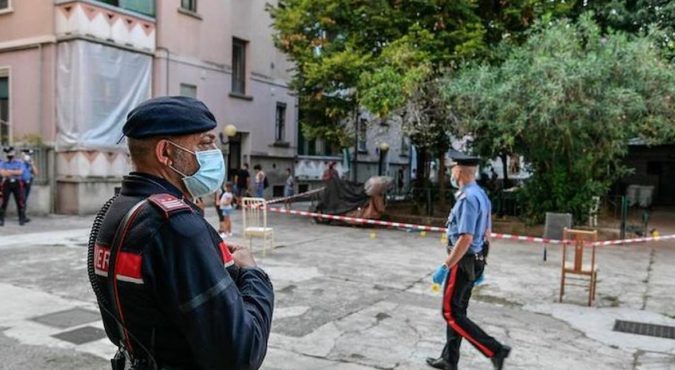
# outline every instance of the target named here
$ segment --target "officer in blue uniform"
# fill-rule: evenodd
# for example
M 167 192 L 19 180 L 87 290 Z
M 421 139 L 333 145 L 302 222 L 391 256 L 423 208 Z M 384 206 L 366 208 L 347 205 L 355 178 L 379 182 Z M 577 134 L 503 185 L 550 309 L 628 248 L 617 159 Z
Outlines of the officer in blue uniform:
M 16 153 L 13 147 L 3 149 L 6 154 L 7 160 L 0 164 L 0 177 L 3 178 L 2 185 L 3 192 L 2 203 L 0 210 L 0 226 L 4 226 L 4 218 L 11 194 L 13 195 L 17 208 L 19 219 L 19 224 L 23 226 L 26 222 L 25 205 L 25 191 L 24 184 L 22 180 L 22 176 L 24 165 L 22 161 L 15 158 Z
M 93 227 L 88 260 L 89 277 L 95 292 L 108 338 L 120 349 L 112 361 L 113 369 L 124 369 L 126 357 L 135 369 L 259 369 L 265 357 L 272 319 L 274 297 L 272 285 L 266 273 L 257 266 L 250 251 L 243 247 L 226 245 L 204 218 L 202 211 L 191 201 L 217 191 L 224 178 L 224 164 L 221 151 L 215 147 L 215 136 L 209 132 L 217 126 L 214 116 L 202 102 L 188 97 L 161 97 L 145 101 L 129 113 L 123 131 L 127 138 L 134 171 L 124 178 L 119 196 L 104 206 Z
M 505 358 L 509 355 L 511 349 L 486 333 L 476 324 L 467 317 L 467 310 L 474 282 L 483 274 L 489 245 L 487 238 L 491 230 L 491 204 L 484 190 L 476 184 L 475 177 L 479 158 L 462 155 L 455 156 L 451 177 L 452 186 L 460 190 L 455 194 L 456 202 L 448 218 L 448 256 L 443 264 L 434 272 L 434 280 L 445 281 L 442 312 L 446 325 L 447 341 L 440 358 L 427 358 L 427 364 L 437 369 L 456 370 L 460 354 L 459 350 L 463 338 L 469 341 L 474 347 L 491 360 L 495 369 L 502 370 Z
M 24 183 L 25 191 L 25 201 L 27 205 L 28 200 L 31 190 L 34 176 L 38 175 L 38 169 L 32 158 L 33 151 L 28 149 L 22 150 L 24 167 L 22 174 L 22 179 Z

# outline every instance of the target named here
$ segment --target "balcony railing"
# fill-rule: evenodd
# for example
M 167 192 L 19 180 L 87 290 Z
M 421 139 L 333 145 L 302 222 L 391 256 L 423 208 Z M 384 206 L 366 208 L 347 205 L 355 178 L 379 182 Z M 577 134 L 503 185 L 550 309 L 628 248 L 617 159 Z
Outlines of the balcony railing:
M 155 4 L 153 0 L 85 0 L 73 1 L 61 0 L 56 2 L 55 21 L 57 37 L 79 37 L 102 40 L 101 42 L 117 44 L 123 46 L 153 52 L 155 48 Z
M 151 17 L 155 17 L 155 0 L 94 0 L 94 1 L 107 4 L 116 7 L 147 16 Z

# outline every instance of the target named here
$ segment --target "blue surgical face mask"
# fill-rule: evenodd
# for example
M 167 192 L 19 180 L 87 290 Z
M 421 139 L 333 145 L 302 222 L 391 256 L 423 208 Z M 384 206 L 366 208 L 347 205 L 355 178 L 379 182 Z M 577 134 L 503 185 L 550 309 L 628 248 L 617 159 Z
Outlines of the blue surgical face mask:
M 225 165 L 221 151 L 217 149 L 198 151 L 194 152 L 175 143 L 169 141 L 170 143 L 183 150 L 195 155 L 200 168 L 192 175 L 189 176 L 171 166 L 168 166 L 177 173 L 184 177 L 182 179 L 190 195 L 194 198 L 202 197 L 213 193 L 219 189 L 224 181 L 225 169 Z

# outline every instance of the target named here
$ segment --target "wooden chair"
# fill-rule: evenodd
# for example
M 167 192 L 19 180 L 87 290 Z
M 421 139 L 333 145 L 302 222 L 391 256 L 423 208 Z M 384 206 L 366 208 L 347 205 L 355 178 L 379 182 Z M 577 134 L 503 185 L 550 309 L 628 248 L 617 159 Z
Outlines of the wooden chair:
M 591 231 L 579 230 L 564 228 L 563 235 L 562 267 L 560 296 L 559 300 L 561 303 L 565 291 L 566 279 L 586 282 L 586 284 L 578 283 L 566 283 L 568 285 L 588 287 L 589 293 L 588 304 L 590 307 L 595 299 L 598 268 L 596 260 L 596 247 L 594 243 L 597 241 L 597 231 Z M 567 257 L 568 249 L 573 252 L 573 259 L 569 261 Z M 590 254 L 590 263 L 584 263 L 584 256 Z M 581 277 L 569 277 L 566 275 L 577 275 Z M 590 249 L 590 253 L 584 253 L 586 249 Z
M 265 256 L 267 247 L 273 247 L 273 229 L 267 225 L 267 205 L 265 199 L 261 198 L 248 198 L 246 197 L 242 199 L 243 231 L 244 237 L 248 239 L 248 245 L 252 250 L 252 238 L 263 238 L 263 256 Z

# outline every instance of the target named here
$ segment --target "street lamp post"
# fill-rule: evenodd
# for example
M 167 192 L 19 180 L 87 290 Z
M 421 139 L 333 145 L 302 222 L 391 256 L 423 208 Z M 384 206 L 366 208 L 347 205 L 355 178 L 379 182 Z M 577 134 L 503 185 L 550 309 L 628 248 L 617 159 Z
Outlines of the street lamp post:
M 230 146 L 229 146 L 231 138 L 235 137 L 237 134 L 237 130 L 236 126 L 232 124 L 229 124 L 224 127 L 222 132 L 219 133 L 219 137 L 220 141 L 223 146 L 227 146 L 228 149 L 227 154 L 228 155 L 225 168 L 226 173 L 225 174 L 225 179 L 228 179 L 228 175 L 230 163 Z M 224 139 L 227 138 L 227 141 Z
M 389 145 L 385 142 L 383 142 L 379 144 L 379 161 L 378 172 L 378 176 L 382 176 L 383 175 L 384 159 L 389 149 Z

